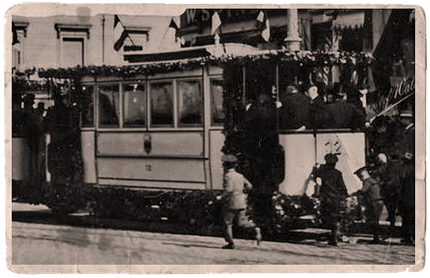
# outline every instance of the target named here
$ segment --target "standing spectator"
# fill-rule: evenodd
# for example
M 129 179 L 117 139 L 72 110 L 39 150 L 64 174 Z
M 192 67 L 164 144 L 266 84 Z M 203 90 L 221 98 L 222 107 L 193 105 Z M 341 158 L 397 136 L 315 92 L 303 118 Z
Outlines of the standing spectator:
M 402 232 L 403 238 L 402 243 L 409 244 L 413 244 L 415 236 L 415 165 L 413 157 L 413 154 L 407 152 L 402 156 L 401 175 L 401 192 L 399 204 L 399 211 L 402 218 Z
M 246 216 L 247 198 L 247 194 L 252 188 L 252 184 L 241 174 L 236 172 L 235 167 L 238 159 L 233 155 L 226 155 L 223 157 L 224 175 L 223 186 L 224 190 L 221 196 L 217 196 L 217 200 L 223 200 L 223 206 L 222 210 L 225 229 L 225 239 L 228 244 L 222 247 L 224 249 L 234 249 L 235 247 L 233 239 L 233 232 L 232 228 L 234 220 L 237 220 L 237 225 L 242 228 L 255 230 L 255 237 L 258 245 L 261 240 L 260 228 L 255 225 L 255 223 Z
M 401 110 L 400 113 L 400 121 L 402 125 L 402 131 L 400 135 L 399 133 L 398 139 L 396 143 L 396 148 L 398 151 L 399 158 L 405 153 L 407 152 L 415 155 L 415 128 L 413 114 L 412 110 Z
M 383 207 L 383 203 L 380 191 L 380 187 L 378 182 L 374 178 L 370 176 L 365 166 L 353 173 L 359 177 L 363 184 L 363 186 L 359 193 L 363 195 L 364 199 L 365 206 L 366 224 L 370 224 L 371 229 L 373 233 L 373 241 L 370 243 L 380 243 L 379 233 L 380 235 L 379 226 L 379 222 L 381 214 Z
M 342 174 L 339 170 L 335 169 L 336 164 L 338 160 L 337 155 L 329 153 L 324 157 L 327 164 L 321 165 L 320 169 L 315 169 L 315 176 L 321 178 L 321 187 L 317 186 L 316 195 L 320 197 L 322 221 L 329 225 L 331 230 L 331 237 L 328 244 L 330 245 L 337 246 L 338 236 L 339 236 L 341 219 L 342 213 L 345 208 L 345 200 L 348 194 L 343 178 Z
M 375 169 L 371 171 L 372 176 L 373 176 L 379 181 L 381 188 L 381 193 L 388 213 L 388 217 L 387 219 L 390 223 L 390 234 L 395 227 L 396 217 L 396 213 L 400 196 L 400 181 L 398 173 L 400 170 L 398 166 L 392 161 L 388 161 L 387 156 L 381 152 L 376 158 L 376 165 Z

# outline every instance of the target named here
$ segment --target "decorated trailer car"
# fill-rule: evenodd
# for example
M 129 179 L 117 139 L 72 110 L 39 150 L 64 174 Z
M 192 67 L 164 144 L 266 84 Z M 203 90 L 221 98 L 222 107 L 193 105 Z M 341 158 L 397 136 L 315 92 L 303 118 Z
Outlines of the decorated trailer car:
M 241 44 L 224 44 L 204 47 L 192 47 L 176 52 L 149 54 L 126 54 L 123 58 L 130 63 L 124 66 L 93 66 L 64 69 L 39 70 L 39 76 L 46 79 L 58 95 L 68 94 L 79 112 L 79 145 L 82 164 L 82 182 L 87 185 L 149 190 L 176 191 L 213 191 L 222 190 L 223 181 L 222 156 L 229 152 L 239 157 L 239 170 L 254 183 L 255 191 L 269 197 L 276 192 L 291 196 L 313 195 L 313 186 L 311 174 L 315 163 L 324 163 L 324 154 L 335 153 L 339 157 L 338 169 L 342 171 L 349 194 L 360 189 L 360 182 L 353 172 L 365 164 L 365 139 L 360 104 L 349 102 L 340 108 L 336 105 L 343 101 L 338 96 L 350 95 L 361 96 L 356 88 L 365 83 L 370 58 L 361 53 L 288 52 L 276 50 L 261 50 Z M 54 178 L 48 164 L 46 177 L 49 185 Z M 304 102 L 294 97 L 296 93 L 306 98 Z M 48 136 L 47 144 L 52 143 Z

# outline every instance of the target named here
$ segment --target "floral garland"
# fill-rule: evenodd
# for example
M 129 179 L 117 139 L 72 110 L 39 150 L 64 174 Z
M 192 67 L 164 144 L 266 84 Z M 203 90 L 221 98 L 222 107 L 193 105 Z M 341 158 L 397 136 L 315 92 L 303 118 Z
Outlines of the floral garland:
M 336 52 L 332 53 L 324 52 L 296 51 L 298 52 L 274 51 L 269 51 L 266 53 L 240 56 L 230 55 L 223 55 L 219 57 L 213 56 L 209 56 L 178 61 L 160 62 L 156 62 L 149 64 L 134 65 L 114 66 L 78 66 L 74 68 L 44 69 L 42 68 L 38 70 L 39 77 L 44 78 L 75 78 L 88 75 L 93 76 L 107 76 L 130 77 L 138 75 L 153 75 L 159 73 L 165 73 L 177 71 L 183 71 L 189 68 L 199 67 L 205 65 L 230 65 L 235 64 L 241 66 L 245 66 L 260 60 L 276 60 L 285 63 L 295 61 L 311 66 L 340 65 L 347 65 L 353 67 L 362 67 L 371 64 L 373 60 L 372 54 L 364 53 Z

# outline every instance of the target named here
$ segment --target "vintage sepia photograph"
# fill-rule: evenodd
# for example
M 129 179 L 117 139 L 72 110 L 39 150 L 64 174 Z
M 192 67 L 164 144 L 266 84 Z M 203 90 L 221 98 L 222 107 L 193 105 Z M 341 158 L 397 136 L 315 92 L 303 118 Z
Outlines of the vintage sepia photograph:
M 420 272 L 425 266 L 426 201 L 425 174 L 426 28 L 424 9 L 415 5 L 275 5 L 109 4 L 18 3 L 5 13 L 5 101 L 6 221 L 7 267 L 11 272 L 21 274 L 90 273 L 170 274 L 328 272 Z

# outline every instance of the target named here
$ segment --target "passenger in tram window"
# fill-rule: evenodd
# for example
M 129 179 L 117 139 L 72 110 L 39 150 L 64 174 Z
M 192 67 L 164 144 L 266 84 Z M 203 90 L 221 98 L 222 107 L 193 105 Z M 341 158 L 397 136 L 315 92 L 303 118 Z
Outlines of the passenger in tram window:
M 315 129 L 324 128 L 328 128 L 329 118 L 329 114 L 326 107 L 326 103 L 324 97 L 324 84 L 319 83 L 310 86 L 306 92 L 306 95 L 311 99 L 310 103 L 309 120 L 309 128 Z
M 280 129 L 305 129 L 309 127 L 309 117 L 310 105 L 311 99 L 303 93 L 299 91 L 298 85 L 293 84 L 288 86 L 281 95 L 280 98 L 282 105 L 280 112 Z
M 353 98 L 355 91 L 351 87 L 347 87 L 343 90 L 339 91 L 335 97 L 335 102 L 327 105 L 327 109 L 329 113 L 331 121 L 329 124 L 329 128 L 348 128 L 354 131 L 363 130 L 364 126 L 365 115 L 363 111 L 359 109 L 356 105 L 348 101 L 348 92 Z

